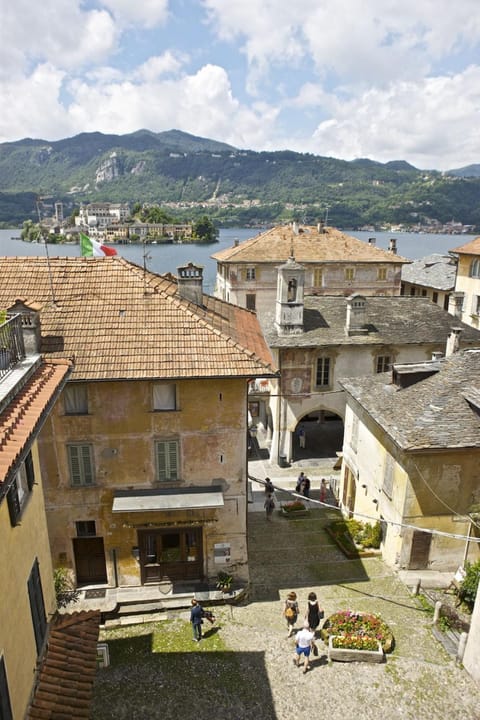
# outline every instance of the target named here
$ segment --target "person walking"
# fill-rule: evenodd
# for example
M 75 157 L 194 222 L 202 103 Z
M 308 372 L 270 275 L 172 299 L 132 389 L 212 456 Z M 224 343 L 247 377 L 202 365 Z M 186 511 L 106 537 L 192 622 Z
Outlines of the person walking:
M 295 489 L 296 492 L 299 493 L 301 492 L 302 484 L 305 477 L 304 473 L 305 472 L 301 471 L 297 479 L 297 481 Z
M 321 502 L 325 502 L 326 498 L 327 488 L 325 477 L 321 479 L 320 492 L 320 498 L 319 498 Z
M 195 642 L 199 642 L 202 638 L 202 619 L 204 615 L 204 611 L 202 607 L 194 597 L 191 601 L 190 621 L 192 625 L 193 639 Z
M 303 629 L 297 632 L 295 639 L 295 651 L 294 664 L 299 668 L 301 656 L 304 655 L 303 670 L 304 675 L 310 667 L 310 654 L 312 650 L 314 641 L 314 635 L 309 626 L 308 620 L 305 620 L 303 624 Z
M 264 506 L 266 513 L 266 517 L 267 521 L 271 521 L 272 516 L 275 505 L 273 494 L 267 494 L 265 498 Z
M 294 628 L 297 621 L 299 610 L 296 593 L 294 591 L 290 591 L 287 596 L 284 607 L 283 614 L 287 622 L 288 633 L 287 637 L 291 637 L 294 633 Z
M 304 497 L 309 498 L 310 494 L 310 492 L 311 482 L 309 478 L 305 476 L 303 479 L 301 487 L 301 492 Z
M 315 633 L 320 623 L 320 621 L 323 616 L 323 612 L 320 608 L 318 603 L 317 596 L 315 592 L 310 592 L 308 596 L 308 601 L 307 610 L 305 616 L 305 620 L 307 620 L 311 631 L 312 631 L 315 638 Z
M 266 476 L 265 481 L 265 495 L 273 495 L 274 491 L 274 486 L 270 478 Z
M 299 430 L 298 434 L 299 440 L 299 445 L 301 449 L 305 449 L 306 445 L 306 435 L 305 430 L 302 426 Z

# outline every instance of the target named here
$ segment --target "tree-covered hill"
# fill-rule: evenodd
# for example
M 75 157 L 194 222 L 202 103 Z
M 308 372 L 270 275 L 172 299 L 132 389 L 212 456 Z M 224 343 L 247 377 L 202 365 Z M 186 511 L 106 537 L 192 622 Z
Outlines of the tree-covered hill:
M 46 197 L 65 203 L 67 211 L 82 202 L 107 201 L 150 202 L 175 208 L 177 216 L 192 219 L 206 212 L 219 222 L 234 224 L 273 222 L 294 217 L 311 222 L 328 217 L 330 222 L 340 227 L 358 227 L 369 224 L 402 223 L 409 225 L 437 221 L 442 223 L 452 220 L 480 227 L 480 178 L 463 178 L 432 171 L 420 171 L 402 160 L 384 164 L 367 159 L 359 159 L 352 162 L 290 151 L 258 152 L 237 149 L 223 143 L 190 135 L 176 130 L 160 133 L 141 130 L 128 135 L 105 135 L 101 133 L 87 133 L 53 142 L 30 139 L 0 144 L 0 223 L 16 224 L 36 215 L 35 197 Z

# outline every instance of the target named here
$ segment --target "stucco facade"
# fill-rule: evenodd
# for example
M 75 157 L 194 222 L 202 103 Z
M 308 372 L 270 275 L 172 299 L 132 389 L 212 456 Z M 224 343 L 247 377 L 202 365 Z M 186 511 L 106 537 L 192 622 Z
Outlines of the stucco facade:
M 394 244 L 391 252 L 378 248 L 372 243 L 365 243 L 334 228 L 323 226 L 301 226 L 294 223 L 286 226 L 278 226 L 242 243 L 221 251 L 212 256 L 217 262 L 217 269 L 215 293 L 216 297 L 255 311 L 263 325 L 275 306 L 277 291 L 278 269 L 292 256 L 303 265 L 305 294 L 349 296 L 354 290 L 367 296 L 382 295 L 388 296 L 400 294 L 401 268 L 408 260 L 397 255 Z
M 341 506 L 361 519 L 385 520 L 382 547 L 383 557 L 387 563 L 396 568 L 453 571 L 467 560 L 474 562 L 480 557 L 479 543 L 466 540 L 470 536 L 479 539 L 469 516 L 470 509 L 480 500 L 480 451 L 475 408 L 471 408 L 463 396 L 470 382 L 475 382 L 474 367 L 478 367 L 479 351 L 472 350 L 435 362 L 424 364 L 423 371 L 411 385 L 402 387 L 385 375 L 374 379 L 345 380 L 342 384 L 348 392 L 340 492 Z M 456 387 L 449 386 L 449 374 L 456 375 Z M 463 358 L 465 358 L 463 384 L 459 378 Z M 421 532 L 423 528 L 435 532 Z
M 170 554 L 171 563 L 159 569 L 158 582 L 165 576 L 178 580 L 213 580 L 223 567 L 214 546 L 220 543 L 230 546 L 228 566 L 239 581 L 248 581 L 246 534 L 246 382 L 238 379 L 176 382 L 176 409 L 156 411 L 153 403 L 154 383 L 147 381 L 87 383 L 88 411 L 84 414 L 66 414 L 64 399 L 60 398 L 40 438 L 43 471 L 49 480 L 46 490 L 46 502 L 53 557 L 56 565 L 69 567 L 79 584 L 104 582 L 110 586 L 140 585 L 153 579 L 147 572 L 146 565 L 162 564 L 161 554 L 149 563 L 141 547 L 146 533 L 170 534 L 170 549 L 162 547 L 163 556 Z M 136 490 L 150 490 L 169 493 L 217 487 L 223 499 L 220 507 L 186 507 L 161 511 L 136 509 L 122 512 L 113 509 L 117 491 L 131 491 L 133 505 Z M 94 475 L 91 486 L 73 486 L 67 450 L 72 443 L 91 447 Z M 157 441 L 175 443 L 178 450 L 178 465 L 176 479 L 160 480 L 155 449 Z M 89 579 L 83 556 L 90 542 L 97 553 L 97 564 Z M 195 543 L 184 557 L 175 557 L 185 549 L 178 546 L 174 536 L 178 535 L 179 546 L 184 542 L 184 532 L 193 534 Z
M 465 323 L 476 328 L 480 328 L 480 238 L 476 238 L 472 241 L 449 251 L 457 257 L 457 272 L 455 286 L 455 292 L 450 296 L 449 312 L 455 315 Z

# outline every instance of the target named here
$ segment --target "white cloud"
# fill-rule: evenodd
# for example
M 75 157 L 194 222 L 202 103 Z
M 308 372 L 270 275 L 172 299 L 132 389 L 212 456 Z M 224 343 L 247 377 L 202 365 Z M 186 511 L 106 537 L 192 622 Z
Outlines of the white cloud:
M 446 169 L 471 163 L 480 157 L 480 140 L 478 135 L 480 99 L 480 67 L 471 67 L 457 75 L 423 79 L 418 82 L 406 81 L 395 84 L 388 89 L 372 89 L 348 102 L 340 103 L 334 98 L 330 98 L 331 118 L 319 124 L 313 136 L 312 152 L 349 159 L 357 157 L 368 157 L 383 161 L 408 158 L 411 163 L 422 169 Z
M 133 79 L 143 82 L 152 82 L 165 75 L 177 75 L 188 58 L 180 54 L 176 54 L 171 51 L 167 51 L 161 56 L 150 57 L 149 59 L 133 72 Z
M 140 25 L 146 28 L 151 28 L 163 23 L 168 19 L 168 0 L 137 0 L 135 3 L 130 0 L 103 0 L 103 5 L 109 9 L 118 21 L 123 25 Z

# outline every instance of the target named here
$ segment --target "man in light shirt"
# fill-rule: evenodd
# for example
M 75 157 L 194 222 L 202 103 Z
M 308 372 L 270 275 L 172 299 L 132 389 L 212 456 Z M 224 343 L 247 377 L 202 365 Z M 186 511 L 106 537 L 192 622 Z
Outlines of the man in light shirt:
M 304 655 L 303 673 L 305 674 L 308 670 L 310 666 L 309 659 L 313 646 L 314 638 L 314 633 L 310 631 L 308 620 L 305 620 L 303 624 L 303 629 L 297 632 L 295 639 L 296 648 L 295 653 L 294 664 L 299 668 L 301 656 Z

